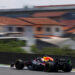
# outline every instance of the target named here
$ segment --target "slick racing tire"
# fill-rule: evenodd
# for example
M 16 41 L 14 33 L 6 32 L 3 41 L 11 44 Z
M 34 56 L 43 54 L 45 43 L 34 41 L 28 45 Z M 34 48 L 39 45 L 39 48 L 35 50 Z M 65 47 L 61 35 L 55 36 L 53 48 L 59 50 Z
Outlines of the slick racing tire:
M 16 69 L 20 70 L 24 68 L 24 62 L 21 60 L 17 60 L 15 63 L 15 65 Z
M 51 63 L 47 62 L 44 69 L 45 72 L 53 72 L 54 70 L 54 65 Z
M 63 67 L 63 71 L 66 72 L 71 72 L 72 68 L 72 65 L 70 64 L 64 64 Z

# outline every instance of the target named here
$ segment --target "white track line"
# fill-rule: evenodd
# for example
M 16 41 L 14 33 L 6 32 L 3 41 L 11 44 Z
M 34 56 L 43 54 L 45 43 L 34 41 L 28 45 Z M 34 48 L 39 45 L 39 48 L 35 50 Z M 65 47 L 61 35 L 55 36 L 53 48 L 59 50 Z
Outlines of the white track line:
M 9 65 L 0 65 L 0 67 L 5 67 L 9 68 L 11 66 Z
M 75 72 L 75 71 L 71 71 L 71 72 Z

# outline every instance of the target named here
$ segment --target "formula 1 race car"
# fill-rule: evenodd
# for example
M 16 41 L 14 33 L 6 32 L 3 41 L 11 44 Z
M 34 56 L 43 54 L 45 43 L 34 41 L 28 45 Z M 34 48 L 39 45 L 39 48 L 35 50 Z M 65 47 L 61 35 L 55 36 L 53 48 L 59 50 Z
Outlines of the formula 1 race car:
M 24 68 L 26 66 L 28 69 L 33 70 L 39 71 L 52 72 L 58 72 L 58 70 L 61 70 L 65 72 L 69 72 L 73 69 L 72 68 L 71 60 L 67 59 L 61 59 L 63 58 L 57 59 L 53 59 L 53 58 L 48 56 L 44 56 L 44 57 L 37 58 L 32 60 L 33 61 L 24 61 L 20 59 L 15 61 L 15 62 L 11 64 L 11 67 L 15 66 L 16 68 L 16 69 L 20 70 Z

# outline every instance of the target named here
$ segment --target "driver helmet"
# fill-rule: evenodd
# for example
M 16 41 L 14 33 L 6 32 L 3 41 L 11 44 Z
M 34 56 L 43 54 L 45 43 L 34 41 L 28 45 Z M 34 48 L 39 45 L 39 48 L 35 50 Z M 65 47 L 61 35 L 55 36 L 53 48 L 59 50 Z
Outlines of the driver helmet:
M 53 58 L 48 56 L 45 56 L 41 59 L 44 61 L 53 61 L 54 59 Z

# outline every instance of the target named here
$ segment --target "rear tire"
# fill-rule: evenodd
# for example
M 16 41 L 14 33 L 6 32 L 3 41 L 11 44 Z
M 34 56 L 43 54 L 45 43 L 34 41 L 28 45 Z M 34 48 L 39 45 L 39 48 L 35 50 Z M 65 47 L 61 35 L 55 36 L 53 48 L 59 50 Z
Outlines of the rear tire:
M 15 63 L 15 65 L 16 69 L 20 70 L 24 68 L 24 62 L 21 60 L 17 60 Z
M 72 68 L 72 65 L 70 64 L 64 64 L 63 67 L 63 71 L 66 72 L 71 72 Z

